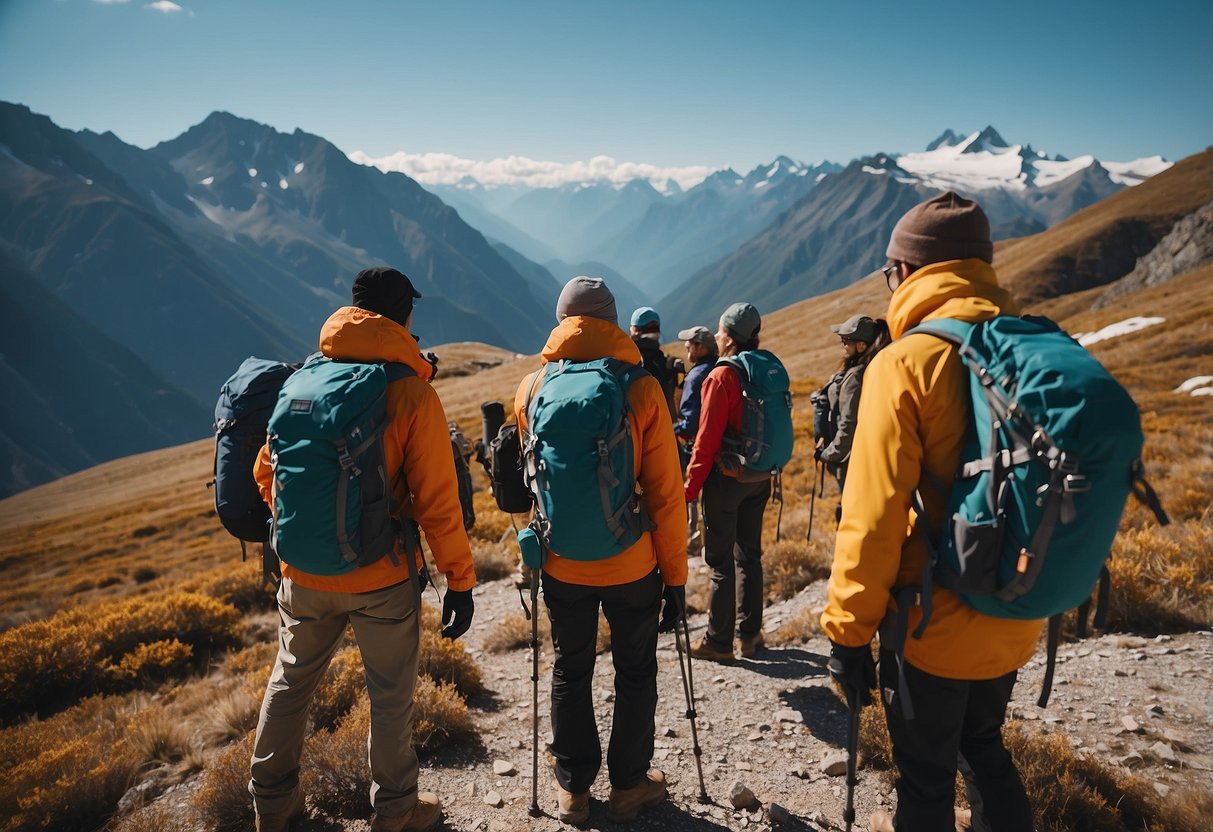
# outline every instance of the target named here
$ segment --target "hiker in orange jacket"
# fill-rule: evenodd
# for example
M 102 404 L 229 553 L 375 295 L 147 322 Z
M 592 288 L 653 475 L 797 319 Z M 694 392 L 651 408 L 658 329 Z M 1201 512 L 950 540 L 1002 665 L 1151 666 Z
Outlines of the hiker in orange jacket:
M 620 553 L 601 560 L 583 561 L 548 552 L 542 567 L 543 594 L 550 621 L 555 655 L 551 690 L 554 769 L 558 787 L 558 819 L 568 823 L 581 824 L 589 819 L 589 790 L 601 766 L 602 757 L 593 704 L 592 685 L 599 606 L 609 623 L 616 696 L 607 760 L 611 789 L 607 819 L 623 823 L 667 797 L 664 775 L 650 766 L 654 745 L 657 671 L 656 652 L 658 614 L 664 593 L 668 604 L 684 604 L 687 573 L 687 534 L 678 451 L 664 391 L 656 380 L 645 373 L 631 384 L 628 395 L 636 477 L 646 509 L 656 528 L 642 533 L 638 541 Z M 543 364 L 564 360 L 579 362 L 611 357 L 637 366 L 642 361 L 637 347 L 617 323 L 614 297 L 600 278 L 574 277 L 564 288 L 557 303 L 557 325 L 540 353 Z M 526 404 L 540 370 L 521 381 L 515 400 L 515 413 L 520 432 L 527 426 Z M 583 485 L 597 490 L 597 481 Z
M 347 623 L 352 624 L 366 670 L 371 709 L 369 759 L 372 775 L 373 832 L 415 832 L 435 827 L 442 817 L 437 795 L 417 792 L 418 759 L 411 745 L 413 695 L 419 662 L 419 591 L 413 584 L 403 548 L 398 546 L 399 564 L 387 557 L 337 576 L 311 575 L 282 560 L 278 601 L 281 619 L 279 650 L 262 705 L 252 759 L 250 788 L 256 809 L 257 830 L 285 830 L 304 807 L 299 784 L 299 765 L 309 701 L 331 658 L 342 642 Z M 424 532 L 438 569 L 446 575 L 448 587 L 443 607 L 444 635 L 455 639 L 468 630 L 474 613 L 472 590 L 476 579 L 464 525 L 446 419 L 441 403 L 429 382 L 434 367 L 423 358 L 410 331 L 414 299 L 421 297 L 404 274 L 394 269 L 374 268 L 361 271 L 353 283 L 353 305 L 336 310 L 321 329 L 319 347 L 327 357 L 360 362 L 396 362 L 408 365 L 417 375 L 392 381 L 387 389 L 387 424 L 383 441 L 385 462 L 402 521 L 417 523 Z M 263 497 L 274 509 L 274 473 L 268 442 L 253 469 Z
M 906 632 L 895 625 L 896 591 L 919 586 L 929 556 L 911 510 L 912 493 L 920 487 L 931 529 L 942 529 L 948 494 L 928 483 L 950 483 L 960 458 L 969 416 L 969 374 L 952 345 L 930 335 L 901 336 L 920 322 L 945 317 L 975 322 L 1018 311 L 1008 292 L 1000 287 L 993 269 L 988 220 L 979 205 L 949 192 L 911 208 L 895 227 L 887 252 L 886 278 L 893 293 L 887 317 L 893 341 L 873 359 L 865 374 L 828 591 L 821 623 L 832 644 L 830 670 L 853 700 L 865 704 L 876 681 L 869 644 L 878 631 L 881 637 L 879 682 L 898 772 L 896 830 L 952 829 L 955 776 L 958 764 L 965 777 L 976 828 L 1030 831 L 1033 817 L 1019 775 L 1001 740 L 1001 728 L 1018 669 L 1033 656 L 1042 622 L 1009 620 L 984 615 L 965 605 L 953 591 L 935 585 L 930 623 L 919 638 L 903 637 L 922 621 L 921 607 L 910 607 Z M 893 830 L 894 821 L 881 811 L 872 818 L 872 830 Z M 904 718 L 902 693 L 908 693 L 915 718 Z M 904 638 L 904 665 L 899 667 L 895 646 Z

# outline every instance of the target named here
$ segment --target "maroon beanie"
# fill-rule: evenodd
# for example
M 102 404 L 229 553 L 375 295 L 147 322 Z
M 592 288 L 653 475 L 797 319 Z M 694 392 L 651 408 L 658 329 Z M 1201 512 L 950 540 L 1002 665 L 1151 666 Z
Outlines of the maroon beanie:
M 993 252 L 988 217 L 976 202 L 964 199 L 950 190 L 910 209 L 895 225 L 886 254 L 890 260 L 903 261 L 920 267 L 933 263 L 950 260 L 976 258 L 992 264 Z

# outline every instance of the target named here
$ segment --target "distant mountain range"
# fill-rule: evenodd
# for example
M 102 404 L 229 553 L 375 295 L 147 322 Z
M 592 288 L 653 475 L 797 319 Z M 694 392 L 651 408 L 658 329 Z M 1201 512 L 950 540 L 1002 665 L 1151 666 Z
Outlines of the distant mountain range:
M 1090 155 L 1067 159 L 1006 142 L 992 126 L 964 136 L 947 129 L 921 152 L 900 155 L 876 154 L 844 166 L 827 161 L 810 165 L 782 156 L 743 175 L 731 170 L 717 171 L 686 191 L 671 182 L 660 191 L 644 178 L 628 182 L 593 180 L 543 188 L 482 183 L 467 175 L 459 183 L 425 185 L 490 236 L 535 260 L 591 260 L 609 265 L 657 302 L 702 320 L 723 297 L 738 296 L 729 283 L 745 277 L 746 296 L 767 309 L 844 285 L 871 269 L 881 253 L 858 241 L 883 237 L 896 219 L 888 206 L 948 189 L 979 198 L 990 215 L 996 240 L 1039 232 L 1081 209 L 1166 169 L 1170 163 L 1156 156 L 1123 163 L 1101 162 Z M 833 183 L 829 193 L 814 200 L 814 189 L 841 175 L 846 184 Z M 357 154 L 360 160 L 388 167 L 402 163 L 399 156 L 376 160 Z M 864 180 L 871 176 L 889 176 L 887 189 Z M 889 201 L 872 203 L 870 193 L 894 194 Z M 844 207 L 866 210 L 864 217 L 845 213 Z M 790 248 L 777 242 L 793 239 Z
M 880 263 L 889 231 L 902 211 L 947 186 L 982 199 L 1000 237 L 1019 236 L 1057 223 L 1076 211 L 1167 168 L 1159 157 L 1122 164 L 1044 156 L 1027 146 L 1009 145 L 991 128 L 961 138 L 948 130 L 921 153 L 864 157 L 846 165 L 801 163 L 782 156 L 749 172 L 717 171 L 684 190 L 674 181 L 585 182 L 552 187 L 486 187 L 472 179 L 427 189 L 405 174 L 358 163 L 323 138 L 297 130 L 290 134 L 219 111 L 177 137 L 147 150 L 128 145 L 112 133 L 70 132 L 23 106 L 0 102 L 0 268 L 5 316 L 0 368 L 13 392 L 0 415 L 0 494 L 120 455 L 207 433 L 216 389 L 247 355 L 296 360 L 313 350 L 319 325 L 334 308 L 347 302 L 353 274 L 368 265 L 389 264 L 407 271 L 423 294 L 414 328 L 427 344 L 474 340 L 520 352 L 535 352 L 552 326 L 555 299 L 564 281 L 578 273 L 602 274 L 615 289 L 622 322 L 638 305 L 657 305 L 668 338 L 682 325 L 713 322 L 726 304 L 745 298 L 765 312 L 852 282 Z M 1106 249 L 1117 263 L 1157 239 L 1152 225 L 1126 245 Z M 1083 261 L 1061 280 L 1068 290 L 1091 282 Z M 1048 278 L 1033 278 L 1032 297 L 1048 295 Z
M 125 400 L 131 425 L 146 424 L 146 397 L 159 389 L 179 409 L 193 407 L 187 422 L 174 418 L 166 434 L 147 429 L 131 442 L 88 429 L 95 366 L 89 361 L 46 363 L 27 351 L 4 351 L 6 362 L 22 355 L 23 363 L 5 369 L 23 378 L 41 378 L 76 397 L 71 405 L 59 398 L 59 410 L 79 418 L 68 424 L 81 443 L 27 443 L 4 422 L 0 443 L 33 455 L 11 487 L 113 457 L 208 433 L 211 406 L 220 385 L 245 356 L 298 360 L 314 349 L 320 324 L 336 306 L 348 303 L 351 280 L 359 269 L 374 264 L 394 265 L 409 274 L 425 297 L 419 303 L 414 327 L 425 343 L 475 340 L 532 352 L 550 330 L 559 283 L 541 266 L 522 274 L 457 213 L 408 177 L 359 165 L 323 138 L 299 131 L 289 134 L 225 113 L 214 113 L 179 137 L 147 150 L 127 145 L 111 133 L 71 132 L 20 105 L 0 103 L 0 250 L 6 301 L 29 298 L 39 288 L 96 331 L 77 344 L 97 340 L 129 352 L 132 361 L 120 360 L 124 387 L 143 387 Z

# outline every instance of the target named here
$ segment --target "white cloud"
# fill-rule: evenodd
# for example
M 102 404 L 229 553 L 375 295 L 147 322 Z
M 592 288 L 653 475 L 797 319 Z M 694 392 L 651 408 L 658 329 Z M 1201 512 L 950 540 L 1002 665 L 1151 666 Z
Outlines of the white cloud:
M 154 2 L 146 4 L 144 8 L 153 9 L 165 13 L 179 13 L 184 11 L 183 7 L 170 0 L 155 0 Z
M 523 185 L 534 188 L 552 187 L 587 182 L 608 182 L 619 186 L 636 179 L 647 179 L 660 190 L 671 179 L 684 189 L 693 187 L 716 170 L 707 166 L 661 167 L 644 163 L 620 162 L 610 156 L 596 156 L 589 160 L 567 163 L 536 160 L 520 156 L 512 156 L 483 161 L 465 159 L 446 153 L 399 153 L 375 159 L 358 150 L 348 155 L 356 163 L 378 167 L 382 170 L 402 172 L 424 184 L 456 184 L 468 176 L 489 188 L 510 185 Z

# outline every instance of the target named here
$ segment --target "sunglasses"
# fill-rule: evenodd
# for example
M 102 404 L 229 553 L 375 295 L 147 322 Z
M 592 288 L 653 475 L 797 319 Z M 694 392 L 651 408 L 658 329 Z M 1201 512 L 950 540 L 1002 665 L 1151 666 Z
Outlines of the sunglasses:
M 899 265 L 895 263 L 883 266 L 880 270 L 884 275 L 887 286 L 890 292 L 894 292 L 895 288 L 893 281 L 894 276 L 899 274 Z

